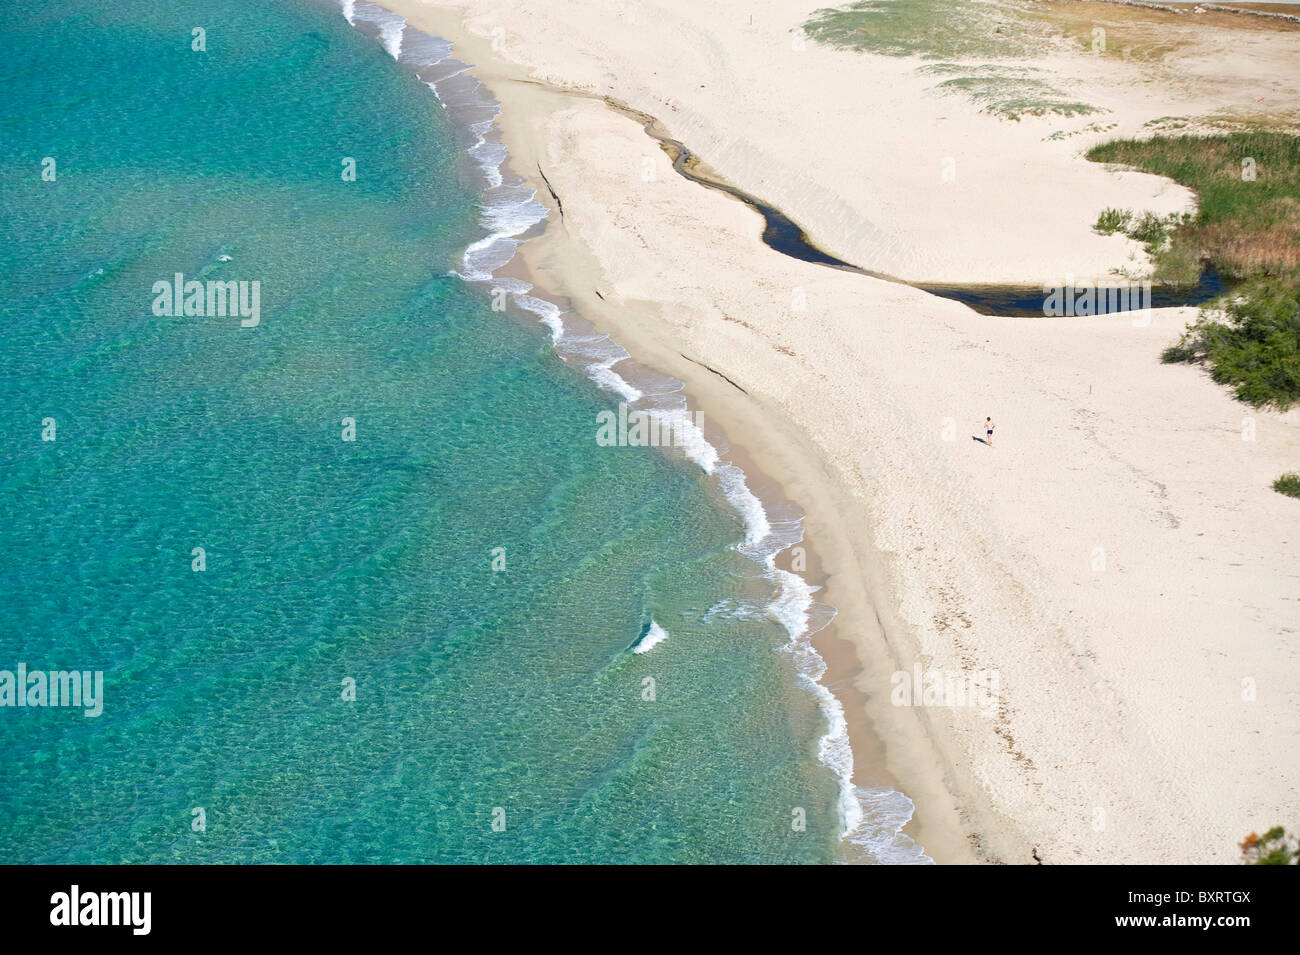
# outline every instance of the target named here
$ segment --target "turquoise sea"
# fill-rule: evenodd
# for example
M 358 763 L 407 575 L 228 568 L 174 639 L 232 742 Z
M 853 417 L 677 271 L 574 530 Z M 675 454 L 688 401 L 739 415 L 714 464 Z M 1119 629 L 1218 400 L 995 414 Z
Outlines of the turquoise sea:
M 597 414 L 625 400 L 670 401 L 610 375 L 615 346 L 510 282 L 511 309 L 495 311 L 488 275 L 531 207 L 499 164 L 483 94 L 447 65 L 445 46 L 394 23 L 375 7 L 310 0 L 51 0 L 0 6 L 0 319 L 0 669 L 103 671 L 103 711 L 0 706 L 0 862 L 804 862 L 832 862 L 866 851 L 844 842 L 846 792 L 832 753 L 834 713 L 812 683 L 817 661 L 790 621 L 808 618 L 807 589 L 771 570 L 769 551 L 799 538 L 797 523 L 747 514 L 739 472 L 694 453 L 596 444 Z M 187 279 L 260 283 L 260 323 L 246 328 L 237 316 L 154 314 L 155 284 Z

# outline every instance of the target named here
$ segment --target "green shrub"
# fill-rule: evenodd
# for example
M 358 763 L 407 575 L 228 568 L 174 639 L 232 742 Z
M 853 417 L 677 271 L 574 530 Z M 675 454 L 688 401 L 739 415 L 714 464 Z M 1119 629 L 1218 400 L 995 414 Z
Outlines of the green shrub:
M 1131 210 L 1107 208 L 1100 214 L 1093 230 L 1105 235 L 1121 232 L 1136 241 L 1142 242 L 1148 254 L 1154 256 L 1165 251 L 1171 231 L 1190 222 L 1189 214 L 1173 213 L 1163 217 L 1148 211 L 1137 217 Z M 1182 254 L 1170 257 L 1171 261 L 1163 262 L 1167 266 L 1177 264 L 1180 272 L 1186 272 L 1182 259 L 1189 258 Z M 1199 263 L 1193 255 L 1189 260 L 1197 264 L 1191 280 L 1194 284 L 1199 271 Z M 1163 279 L 1170 280 L 1167 276 L 1161 275 Z
M 1158 251 L 1164 244 L 1168 235 L 1168 225 L 1165 219 L 1151 212 L 1146 212 L 1133 225 L 1127 233 L 1130 237 L 1144 244 L 1149 252 Z
M 1289 836 L 1283 827 L 1278 826 L 1271 829 L 1262 836 L 1251 833 L 1239 845 L 1243 858 L 1243 863 L 1249 865 L 1279 865 L 1300 864 L 1300 848 L 1294 837 Z
M 1274 481 L 1273 485 L 1273 489 L 1279 493 L 1296 498 L 1300 498 L 1300 473 L 1290 472 L 1284 474 Z
M 1193 362 L 1208 364 L 1214 381 L 1233 386 L 1238 399 L 1255 406 L 1272 405 L 1284 411 L 1300 399 L 1300 288 L 1269 281 L 1256 283 L 1220 300 L 1203 310 L 1199 319 L 1185 331 L 1178 342 L 1164 351 L 1162 358 L 1165 362 Z
M 1131 211 L 1107 207 L 1099 216 L 1094 228 L 1096 232 L 1106 235 L 1122 232 L 1127 233 L 1133 215 Z

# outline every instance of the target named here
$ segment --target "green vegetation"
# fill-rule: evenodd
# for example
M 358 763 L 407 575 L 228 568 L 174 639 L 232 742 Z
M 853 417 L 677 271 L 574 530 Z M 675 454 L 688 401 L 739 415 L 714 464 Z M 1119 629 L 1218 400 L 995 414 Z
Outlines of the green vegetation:
M 1289 838 L 1283 827 L 1277 826 L 1267 831 L 1262 837 L 1252 832 L 1239 846 L 1243 856 L 1243 863 L 1251 865 L 1281 865 L 1300 864 L 1300 845 L 1296 845 L 1294 837 Z
M 1059 115 L 1069 117 L 1099 112 L 1098 108 L 1068 99 L 1062 92 L 1011 61 L 1038 54 L 1059 30 L 1041 19 L 1033 4 L 1009 0 L 997 3 L 953 3 L 949 0 L 861 0 L 843 8 L 818 10 L 804 27 L 807 34 L 818 42 L 882 55 L 944 61 L 925 70 L 950 76 L 937 87 L 940 91 L 965 93 L 987 113 L 1015 121 L 1024 116 Z
M 1119 124 L 1112 122 L 1106 123 L 1095 121 L 1074 129 L 1058 129 L 1044 137 L 1044 141 L 1062 141 L 1075 136 L 1106 132 L 1115 128 Z
M 1291 472 L 1287 472 L 1273 482 L 1273 489 L 1279 493 L 1296 498 L 1300 498 L 1300 473 Z
M 1122 233 L 1143 244 L 1147 253 L 1157 265 L 1155 279 L 1173 284 L 1194 284 L 1200 275 L 1201 264 L 1196 255 L 1185 245 L 1175 245 L 1170 241 L 1173 231 L 1191 221 L 1190 214 L 1170 214 L 1163 217 L 1149 211 L 1138 216 L 1130 210 L 1107 208 L 1101 213 L 1093 227 L 1096 232 L 1106 235 Z
M 919 56 L 926 59 L 1009 58 L 1032 55 L 1041 50 L 1041 38 L 1047 32 L 1035 26 L 1024 13 L 1030 6 L 1025 4 L 953 3 L 949 0 L 861 0 L 843 8 L 818 10 L 805 26 L 806 33 L 819 42 L 889 56 Z
M 1178 342 L 1165 350 L 1161 358 L 1166 362 L 1191 362 L 1208 364 L 1214 381 L 1233 386 L 1238 399 L 1255 406 L 1274 406 L 1283 411 L 1300 400 L 1300 287 L 1273 280 L 1257 282 L 1222 299 L 1214 309 L 1204 309 L 1199 319 L 1186 330 Z
M 925 74 L 951 77 L 935 87 L 942 92 L 963 92 L 982 107 L 982 111 L 1015 121 L 1026 115 L 1038 116 L 1051 114 L 1069 116 L 1099 112 L 1098 108 L 1070 100 L 1036 75 L 1042 75 L 1038 69 L 999 64 L 959 64 L 943 62 L 925 65 L 920 71 Z
M 1173 230 L 1190 222 L 1190 214 L 1170 214 L 1163 217 L 1149 211 L 1137 217 L 1131 210 L 1107 208 L 1100 215 L 1093 229 L 1101 234 L 1122 233 L 1135 240 L 1143 243 L 1148 253 L 1154 257 L 1166 248 Z
M 1198 212 L 1182 217 L 1136 216 L 1126 210 L 1104 209 L 1094 228 L 1105 235 L 1121 231 L 1145 245 L 1155 264 L 1155 279 L 1166 281 L 1192 281 L 1202 262 L 1208 261 L 1223 275 L 1245 281 L 1242 286 L 1203 309 L 1199 318 L 1161 357 L 1166 362 L 1205 363 L 1216 382 L 1233 386 L 1237 398 L 1251 405 L 1287 409 L 1300 400 L 1300 137 L 1281 132 L 1247 132 L 1203 137 L 1184 136 L 1115 141 L 1092 148 L 1086 156 L 1093 161 L 1120 163 L 1170 178 L 1194 190 L 1198 196 Z M 1285 476 L 1278 483 L 1291 487 Z
M 1300 285 L 1300 136 L 1277 132 L 1248 132 L 1206 137 L 1184 136 L 1115 141 L 1094 147 L 1087 153 L 1089 160 L 1127 165 L 1175 180 L 1198 193 L 1198 212 L 1189 221 L 1180 223 L 1154 257 L 1157 280 L 1186 281 L 1187 265 L 1209 260 L 1222 275 L 1232 278 L 1275 277 Z
M 1172 228 L 1187 221 L 1187 217 L 1177 214 L 1162 217 L 1152 212 L 1146 212 L 1132 223 L 1128 231 L 1130 237 L 1143 243 L 1148 250 L 1158 251 L 1166 246 Z
M 949 79 L 939 84 L 937 88 L 942 91 L 963 91 L 982 107 L 982 111 L 1012 120 L 1019 120 L 1022 115 L 1038 116 L 1051 114 L 1067 116 L 1084 115 L 1099 112 L 1097 108 L 1086 104 L 1065 99 L 1059 92 L 1040 80 L 1009 76 L 975 76 Z
M 1133 211 L 1107 207 L 1099 216 L 1094 228 L 1096 232 L 1105 235 L 1114 234 L 1118 232 L 1127 233 L 1132 221 Z

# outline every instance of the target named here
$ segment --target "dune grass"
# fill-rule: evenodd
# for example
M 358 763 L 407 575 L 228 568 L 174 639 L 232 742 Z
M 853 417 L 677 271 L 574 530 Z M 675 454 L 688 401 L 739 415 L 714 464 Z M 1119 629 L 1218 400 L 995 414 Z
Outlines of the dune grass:
M 940 61 L 925 70 L 949 76 L 935 88 L 941 92 L 966 94 L 986 113 L 1016 122 L 1025 116 L 1076 116 L 1099 112 L 1097 108 L 1070 98 L 1013 61 L 1042 54 L 1045 44 L 1060 31 L 1037 15 L 1034 4 L 1010 0 L 954 3 L 950 0 L 859 0 L 845 7 L 817 11 L 803 29 L 814 41 L 875 54 Z
M 1277 277 L 1300 285 L 1300 137 L 1282 132 L 1245 132 L 1214 136 L 1155 137 L 1147 140 L 1120 140 L 1098 145 L 1087 153 L 1088 160 L 1123 164 L 1173 179 L 1198 193 L 1198 210 L 1190 220 L 1174 228 L 1165 247 L 1155 253 L 1156 277 L 1170 279 L 1170 271 L 1185 271 L 1186 264 L 1209 260 L 1221 274 L 1232 278 Z
M 1030 5 L 978 3 L 954 3 L 949 0 L 859 0 L 845 7 L 817 10 L 804 28 L 806 33 L 818 42 L 890 56 L 918 56 L 926 59 L 1013 58 L 1037 53 L 1035 41 L 1041 31 L 1023 13 Z
M 1014 61 L 1041 54 L 1054 29 L 1032 16 L 1033 4 L 1007 0 L 998 3 L 943 0 L 859 0 L 845 7 L 817 11 L 803 29 L 816 42 L 877 54 L 937 61 L 923 71 L 947 76 L 936 88 L 939 92 L 965 94 L 985 112 L 1012 121 L 1027 116 L 1057 115 L 1069 117 L 1099 112 L 1098 108 L 1073 100 L 1033 73 L 1040 72 L 1018 66 Z
M 1174 246 L 1171 239 L 1174 230 L 1190 222 L 1190 213 L 1177 213 L 1161 216 L 1149 211 L 1139 215 L 1130 210 L 1107 208 L 1099 216 L 1093 227 L 1096 232 L 1105 235 L 1121 233 L 1143 244 L 1146 252 L 1156 265 L 1154 279 L 1176 285 L 1195 285 L 1201 270 L 1200 258 L 1186 245 Z
M 953 76 L 937 85 L 936 89 L 942 92 L 961 92 L 970 97 L 983 111 L 1003 118 L 1017 121 L 1023 116 L 1059 115 L 1064 116 L 1084 115 L 1099 112 L 1096 107 L 1070 100 L 1058 90 L 1032 75 L 1034 71 L 994 66 L 961 66 L 944 63 L 925 68 L 926 73 L 956 73 L 973 74 Z
M 1118 233 L 1127 233 L 1132 224 L 1133 216 L 1133 211 L 1107 207 L 1099 216 L 1094 228 L 1099 234 L 1108 235 Z
M 859 0 L 845 7 L 817 11 L 803 29 L 816 42 L 882 55 L 937 61 L 923 70 L 948 77 L 935 87 L 941 92 L 965 94 L 981 107 L 982 111 L 1011 121 L 1025 116 L 1061 115 L 1066 117 L 1097 112 L 1097 108 L 1074 101 L 1013 61 L 1041 54 L 1052 28 L 1031 16 L 1033 4 L 1010 0 L 954 3 L 950 0 Z

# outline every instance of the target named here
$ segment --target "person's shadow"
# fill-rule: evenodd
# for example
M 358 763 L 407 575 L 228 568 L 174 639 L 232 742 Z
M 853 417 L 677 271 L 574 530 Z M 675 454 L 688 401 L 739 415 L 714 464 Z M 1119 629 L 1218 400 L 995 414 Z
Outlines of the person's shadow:
M 976 435 L 972 435 L 972 440 L 986 445 L 987 446 L 991 446 L 988 441 Z

